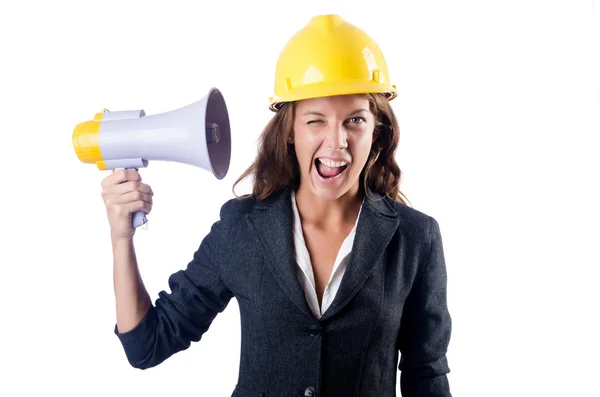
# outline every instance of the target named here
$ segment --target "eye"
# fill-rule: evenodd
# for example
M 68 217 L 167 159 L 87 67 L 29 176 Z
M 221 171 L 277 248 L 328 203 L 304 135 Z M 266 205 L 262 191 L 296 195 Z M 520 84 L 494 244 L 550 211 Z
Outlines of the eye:
M 322 121 L 320 120 L 311 120 L 306 123 L 307 124 L 318 123 Z
M 354 117 L 349 119 L 349 121 L 353 123 L 357 123 L 366 122 L 366 119 L 362 117 Z

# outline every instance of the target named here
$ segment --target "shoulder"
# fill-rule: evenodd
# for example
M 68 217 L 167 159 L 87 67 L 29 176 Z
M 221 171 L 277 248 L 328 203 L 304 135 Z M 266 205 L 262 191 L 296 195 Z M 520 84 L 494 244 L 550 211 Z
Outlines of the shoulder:
M 398 218 L 403 220 L 410 221 L 418 223 L 427 223 L 435 220 L 431 214 L 425 212 L 401 203 L 386 197 L 385 199 L 387 204 L 396 212 Z
M 439 224 L 436 218 L 430 214 L 406 205 L 386 197 L 383 199 L 385 203 L 390 209 L 391 214 L 399 221 L 398 228 L 405 231 L 409 231 L 415 234 L 419 238 L 425 238 L 426 240 L 430 240 L 432 236 L 439 233 Z
M 258 212 L 262 212 L 267 209 L 276 208 L 280 209 L 285 207 L 289 200 L 289 191 L 285 189 L 282 189 L 271 194 L 268 198 L 261 200 L 256 199 L 253 195 L 249 195 L 233 198 L 225 202 L 221 207 L 220 212 L 220 216 L 222 220 L 236 220 L 249 214 Z
M 222 220 L 226 220 L 234 218 L 238 218 L 247 214 L 253 211 L 258 201 L 251 196 L 245 196 L 243 197 L 239 197 L 233 198 L 227 201 L 221 206 L 220 213 L 220 217 Z

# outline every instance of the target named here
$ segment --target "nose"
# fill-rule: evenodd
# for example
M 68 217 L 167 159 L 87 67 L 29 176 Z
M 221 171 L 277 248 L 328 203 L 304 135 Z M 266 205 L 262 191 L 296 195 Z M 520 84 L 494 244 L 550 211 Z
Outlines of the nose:
M 326 146 L 331 149 L 336 150 L 343 149 L 347 147 L 347 132 L 343 125 L 335 124 L 328 128 L 326 134 Z

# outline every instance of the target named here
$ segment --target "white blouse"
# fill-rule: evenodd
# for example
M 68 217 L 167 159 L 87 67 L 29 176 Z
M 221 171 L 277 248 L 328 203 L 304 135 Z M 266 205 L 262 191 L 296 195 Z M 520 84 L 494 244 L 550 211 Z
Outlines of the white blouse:
M 362 204 L 354 227 L 342 244 L 335 261 L 330 278 L 324 292 L 322 300 L 322 307 L 319 307 L 313 271 L 309 253 L 304 240 L 301 222 L 295 198 L 295 193 L 293 190 L 291 195 L 293 214 L 293 229 L 295 253 L 295 257 L 297 266 L 296 271 L 297 276 L 306 296 L 307 302 L 312 312 L 317 319 L 320 319 L 332 302 L 339 288 L 343 276 L 346 269 L 352 248 L 356 230 L 356 226 L 362 210 Z

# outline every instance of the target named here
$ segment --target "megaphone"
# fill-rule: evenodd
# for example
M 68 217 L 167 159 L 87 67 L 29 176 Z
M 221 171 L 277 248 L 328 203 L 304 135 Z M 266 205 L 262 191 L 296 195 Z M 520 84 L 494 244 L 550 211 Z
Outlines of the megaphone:
M 224 97 L 218 89 L 213 87 L 204 98 L 184 107 L 168 112 L 147 116 L 143 110 L 109 111 L 105 109 L 95 115 L 93 120 L 82 122 L 76 126 L 72 135 L 72 143 L 79 160 L 84 163 L 96 164 L 99 170 L 138 169 L 147 167 L 149 162 L 157 160 L 182 163 L 198 167 L 210 171 L 218 179 L 224 179 L 229 169 L 231 150 L 230 126 L 228 113 Z M 146 213 L 137 210 L 132 217 L 132 226 L 136 228 L 147 223 Z

